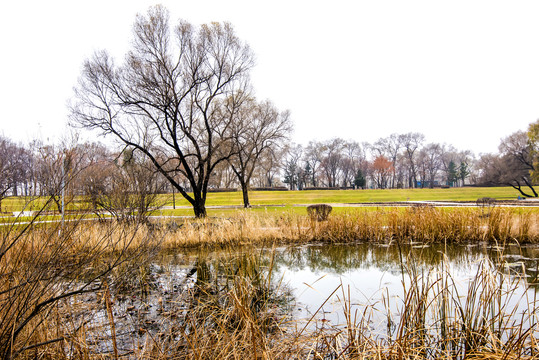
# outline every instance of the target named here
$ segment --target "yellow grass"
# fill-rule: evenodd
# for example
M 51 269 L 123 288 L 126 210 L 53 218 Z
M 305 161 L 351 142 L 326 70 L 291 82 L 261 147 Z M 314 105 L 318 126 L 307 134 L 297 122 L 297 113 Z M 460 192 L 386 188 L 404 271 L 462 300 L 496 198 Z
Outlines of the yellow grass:
M 538 212 L 497 208 L 483 211 L 476 208 L 450 208 L 415 207 L 411 208 L 384 208 L 377 211 L 352 209 L 330 215 L 328 221 L 315 221 L 305 214 L 289 211 L 279 213 L 239 212 L 228 218 L 209 218 L 202 220 L 161 220 L 151 225 L 87 222 L 29 228 L 23 233 L 19 229 L 3 234 L 3 249 L 10 248 L 0 258 L 0 272 L 5 279 L 0 286 L 0 326 L 2 346 L 13 346 L 8 352 L 22 358 L 67 358 L 98 359 L 95 343 L 105 334 L 115 342 L 116 323 L 129 315 L 114 300 L 126 293 L 147 296 L 151 274 L 148 269 L 155 256 L 188 248 L 211 249 L 250 244 L 263 246 L 304 243 L 315 241 L 340 242 L 372 241 L 379 242 L 493 242 L 497 244 L 535 242 L 539 240 Z M 164 317 L 166 329 L 161 337 L 139 334 L 137 346 L 127 356 L 144 359 L 195 358 L 320 359 L 329 358 L 353 359 L 368 358 L 409 359 L 423 357 L 430 351 L 448 359 L 444 354 L 443 336 L 425 340 L 424 317 L 421 312 L 435 287 L 450 280 L 448 274 L 425 286 L 407 289 L 406 310 L 414 309 L 415 318 L 401 325 L 401 334 L 388 343 L 372 336 L 362 337 L 369 316 L 355 320 L 349 312 L 347 329 L 321 328 L 297 332 L 282 314 L 274 313 L 277 290 L 271 288 L 271 266 L 250 258 L 239 258 L 230 265 L 204 263 L 200 256 L 197 265 L 197 283 L 187 301 L 190 312 L 171 313 Z M 454 336 L 462 341 L 474 340 L 476 332 L 497 346 L 476 346 L 467 353 L 468 358 L 504 357 L 510 359 L 523 354 L 523 349 L 539 350 L 530 335 L 525 333 L 506 345 L 494 334 L 474 325 L 476 310 L 456 322 L 461 325 L 466 321 L 471 332 L 455 332 Z M 80 293 L 47 306 L 27 323 L 15 341 L 10 343 L 9 335 L 21 324 L 17 316 L 27 317 L 40 303 L 65 292 L 67 288 L 79 288 L 86 283 L 93 299 L 91 303 Z M 459 297 L 446 291 L 444 285 L 433 294 L 436 300 L 428 305 L 440 310 L 446 300 L 458 305 Z M 483 289 L 498 278 L 489 270 L 477 275 L 477 289 Z M 114 344 L 108 356 L 125 355 L 122 346 Z M 98 313 L 102 314 L 98 321 L 86 322 L 80 320 Z M 225 276 L 210 273 L 224 268 L 228 269 Z M 437 324 L 444 331 L 457 331 L 453 327 Z M 489 302 L 481 300 L 478 305 L 489 309 Z M 413 267 L 407 270 L 412 277 L 417 275 Z M 419 277 L 415 285 L 425 283 Z M 451 310 L 456 315 L 458 307 Z

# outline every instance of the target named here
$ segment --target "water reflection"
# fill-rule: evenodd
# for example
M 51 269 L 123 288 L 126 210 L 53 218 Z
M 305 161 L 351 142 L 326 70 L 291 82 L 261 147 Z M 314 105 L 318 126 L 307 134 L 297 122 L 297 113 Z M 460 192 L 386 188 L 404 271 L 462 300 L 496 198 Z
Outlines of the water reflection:
M 405 295 L 405 289 L 410 288 L 410 269 L 429 276 L 435 276 L 440 269 L 445 269 L 450 275 L 455 290 L 460 294 L 466 294 L 470 282 L 485 263 L 504 264 L 501 268 L 510 278 L 522 280 L 519 284 L 517 293 L 514 299 L 508 299 L 508 305 L 519 306 L 519 297 L 530 291 L 537 291 L 537 279 L 539 264 L 539 247 L 510 245 L 503 247 L 499 247 L 486 244 L 462 245 L 451 245 L 435 244 L 425 246 L 421 244 L 405 244 L 380 245 L 369 243 L 360 244 L 332 244 L 285 247 L 277 249 L 274 270 L 293 291 L 297 301 L 296 306 L 297 318 L 307 320 L 315 313 L 318 320 L 339 324 L 344 322 L 343 302 L 345 298 L 362 313 L 369 307 L 370 322 L 373 329 L 379 329 L 387 320 L 387 312 L 400 316 Z M 339 287 L 332 298 L 327 297 Z M 524 304 L 521 311 L 527 311 Z M 527 290 L 529 284 L 532 290 Z
M 326 244 L 278 248 L 275 263 L 277 270 L 292 272 L 309 272 L 318 274 L 341 275 L 356 269 L 375 269 L 379 271 L 392 274 L 400 277 L 402 272 L 402 266 L 411 263 L 424 268 L 442 265 L 443 261 L 449 261 L 452 267 L 464 270 L 471 269 L 473 265 L 484 259 L 489 259 L 495 264 L 505 262 L 513 274 L 521 274 L 526 276 L 531 284 L 535 286 L 539 265 L 539 247 L 534 245 L 523 246 L 511 245 L 499 247 L 486 244 L 466 245 L 453 245 L 434 244 L 430 245 L 410 244 L 379 245 L 370 243 L 362 243 L 358 244 Z

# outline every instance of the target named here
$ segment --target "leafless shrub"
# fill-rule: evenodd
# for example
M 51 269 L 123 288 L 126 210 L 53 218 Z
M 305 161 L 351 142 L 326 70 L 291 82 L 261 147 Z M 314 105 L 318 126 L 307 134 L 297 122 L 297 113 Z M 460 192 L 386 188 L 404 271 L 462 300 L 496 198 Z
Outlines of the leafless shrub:
M 37 224 L 40 211 L 29 224 L 14 223 L 0 228 L 0 357 L 4 359 L 14 359 L 31 349 L 34 351 L 41 346 L 64 342 L 85 325 L 83 318 L 71 326 L 64 326 L 57 308 L 61 302 L 67 302 L 75 296 L 88 293 L 97 293 L 102 290 L 103 283 L 113 270 L 130 258 L 136 258 L 149 238 L 135 241 L 140 235 L 139 230 L 108 224 L 106 230 L 97 234 L 87 230 L 79 219 L 66 222 L 60 222 L 49 224 Z M 50 198 L 43 209 L 50 205 Z
M 481 208 L 482 217 L 483 216 L 489 217 L 490 213 L 490 209 L 495 206 L 496 200 L 493 198 L 488 197 L 484 197 L 482 198 L 478 198 L 476 202 L 476 205 Z
M 158 200 L 158 195 L 163 188 L 163 182 L 159 182 L 159 175 L 150 167 L 151 165 L 139 158 L 135 158 L 132 151 L 124 151 L 120 162 L 115 163 L 111 162 L 105 165 L 101 164 L 100 169 L 107 172 L 105 186 L 89 188 L 89 198 L 94 212 L 101 217 L 107 217 L 110 213 L 117 221 L 132 222 L 145 222 L 151 211 L 161 206 Z

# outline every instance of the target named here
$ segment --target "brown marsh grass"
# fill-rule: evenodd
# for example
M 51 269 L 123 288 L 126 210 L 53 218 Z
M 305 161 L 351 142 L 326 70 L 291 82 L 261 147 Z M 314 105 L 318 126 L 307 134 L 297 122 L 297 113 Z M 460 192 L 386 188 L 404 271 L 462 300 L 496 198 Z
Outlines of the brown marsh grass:
M 330 216 L 327 221 L 316 221 L 307 216 L 303 216 L 290 212 L 284 212 L 276 216 L 245 212 L 230 218 L 213 218 L 202 220 L 183 222 L 172 227 L 165 222 L 156 228 L 162 235 L 164 248 L 172 249 L 198 247 L 216 247 L 247 244 L 300 243 L 315 241 L 344 242 L 364 241 L 371 242 L 409 242 L 438 243 L 492 242 L 500 244 L 508 242 L 533 243 L 539 240 L 538 212 L 505 208 L 493 208 L 488 215 L 475 208 L 449 208 L 419 207 L 417 208 L 381 208 L 376 211 L 351 211 Z
M 538 358 L 536 298 L 524 298 L 519 301 L 529 305 L 529 311 L 518 315 L 508 299 L 515 295 L 518 287 L 512 278 L 502 276 L 505 270 L 486 263 L 475 276 L 466 294 L 459 294 L 447 269 L 441 268 L 425 272 L 412 262 L 403 262 L 403 272 L 411 281 L 403 283 L 405 295 L 398 315 L 387 311 L 387 334 L 374 333 L 368 328 L 372 308 L 354 309 L 346 289 L 339 289 L 346 316 L 346 324 L 324 324 L 314 327 L 296 323 L 290 316 L 277 279 L 272 279 L 272 261 L 264 262 L 255 255 L 233 256 L 228 263 L 215 263 L 200 257 L 192 269 L 197 281 L 170 309 L 160 312 L 160 323 L 153 332 L 141 327 L 124 328 L 121 323 L 135 316 L 122 303 L 131 296 L 140 297 L 138 314 L 159 305 L 161 300 L 152 298 L 150 261 L 157 254 L 189 248 L 228 248 L 246 244 L 304 243 L 312 241 L 345 242 L 367 241 L 384 242 L 493 242 L 498 244 L 536 242 L 539 237 L 536 213 L 494 208 L 487 217 L 476 209 L 445 209 L 425 207 L 420 208 L 359 211 L 330 216 L 328 220 L 320 222 L 290 213 L 268 216 L 246 213 L 227 219 L 211 219 L 173 223 L 164 221 L 150 226 L 118 223 L 76 222 L 61 225 L 33 227 L 3 233 L 0 262 L 0 343 L 3 358 L 94 359 L 125 357 L 139 359 L 329 359 L 504 358 Z M 118 340 L 122 337 L 131 337 L 129 342 Z
M 119 284 L 129 277 L 127 273 L 118 271 L 127 264 L 143 259 L 154 242 L 147 232 L 143 232 L 141 227 L 111 224 L 90 227 L 83 225 L 80 221 L 52 224 L 48 226 L 38 225 L 32 222 L 21 227 L 2 228 L 0 239 L 0 357 L 7 359 L 36 355 L 39 349 L 47 344 L 48 349 L 63 349 L 62 343 L 80 330 L 64 328 L 63 311 L 71 307 L 60 308 L 60 304 L 68 304 L 76 295 L 101 293 L 108 278 L 114 275 L 114 282 Z

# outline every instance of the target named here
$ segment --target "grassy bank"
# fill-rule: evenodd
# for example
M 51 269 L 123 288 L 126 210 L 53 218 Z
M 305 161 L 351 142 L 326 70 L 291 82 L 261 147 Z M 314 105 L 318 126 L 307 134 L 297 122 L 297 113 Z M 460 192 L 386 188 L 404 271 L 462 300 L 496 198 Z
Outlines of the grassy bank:
M 479 198 L 489 197 L 501 200 L 515 200 L 518 196 L 518 192 L 510 187 L 462 187 L 464 188 L 434 189 L 397 189 L 375 190 L 318 190 L 296 191 L 250 191 L 251 205 L 267 206 L 276 205 L 289 207 L 298 204 L 327 203 L 341 203 L 345 204 L 356 203 L 413 201 L 475 201 Z M 41 209 L 48 199 L 42 198 L 8 197 L 2 201 L 2 210 L 6 215 L 16 211 Z M 242 192 L 228 192 L 226 193 L 208 193 L 207 206 L 242 206 Z M 84 208 L 84 198 L 75 198 L 68 202 L 67 209 L 74 211 Z M 165 206 L 173 206 L 173 194 L 162 194 L 156 202 Z M 176 206 L 189 206 L 188 202 L 176 193 L 175 200 Z M 50 203 L 49 207 L 51 211 L 57 211 L 54 204 Z M 186 211 L 191 215 L 192 211 Z
M 307 215 L 294 212 L 259 213 L 246 210 L 228 218 L 210 218 L 203 221 L 193 221 L 169 223 L 165 222 L 159 223 L 155 229 L 162 232 L 164 247 L 174 249 L 178 248 L 207 247 L 252 244 L 293 243 L 303 243 L 315 241 L 344 242 L 366 241 L 383 242 L 463 242 L 492 242 L 500 244 L 509 242 L 534 243 L 539 241 L 539 213 L 533 210 L 504 208 L 493 208 L 488 211 L 476 208 L 448 208 L 415 207 L 407 208 L 351 209 L 330 215 L 327 221 L 312 221 Z
M 250 198 L 252 205 L 285 205 L 320 203 L 357 203 L 380 202 L 413 201 L 475 201 L 479 198 L 490 197 L 500 200 L 515 200 L 518 196 L 518 192 L 510 187 L 461 187 L 463 188 L 435 189 L 395 189 L 375 190 L 371 189 L 365 190 L 317 190 L 295 191 L 250 191 Z M 229 193 L 208 193 L 207 205 L 242 205 L 242 192 L 231 192 Z M 189 205 L 186 201 L 177 196 L 176 205 Z M 168 205 L 172 205 L 172 195 L 167 195 L 164 202 Z

